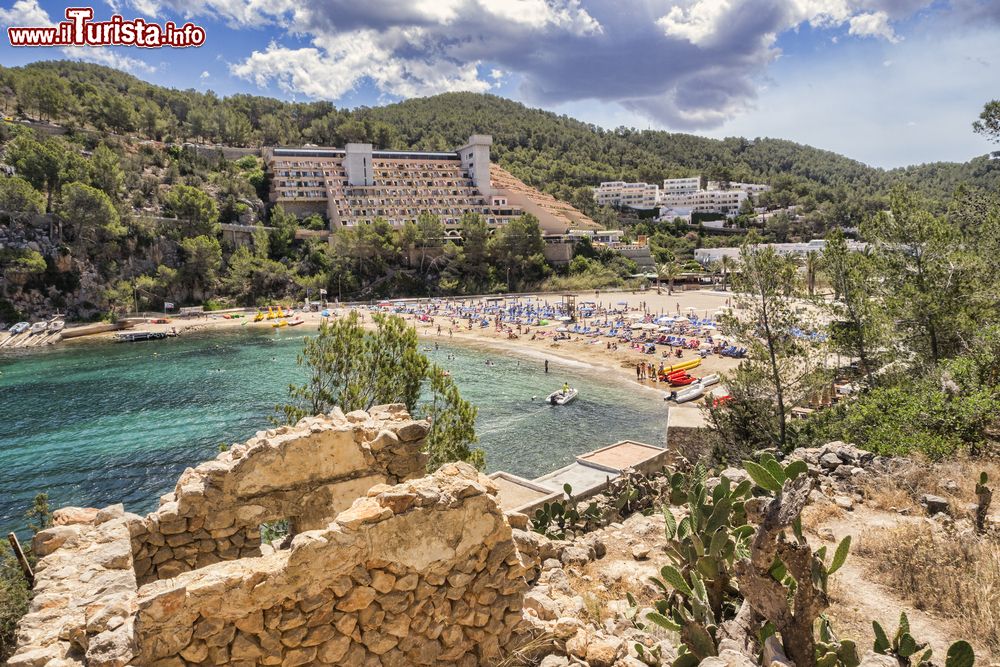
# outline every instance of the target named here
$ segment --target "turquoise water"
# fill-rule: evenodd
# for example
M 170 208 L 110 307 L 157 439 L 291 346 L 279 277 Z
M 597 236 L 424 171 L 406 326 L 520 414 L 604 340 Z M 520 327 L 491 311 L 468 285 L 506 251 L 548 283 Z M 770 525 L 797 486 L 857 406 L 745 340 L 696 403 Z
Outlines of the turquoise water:
M 304 371 L 294 363 L 306 332 L 246 330 L 233 332 L 187 335 L 173 339 L 131 344 L 108 343 L 61 346 L 29 354 L 0 356 L 0 531 L 23 527 L 22 515 L 37 492 L 48 491 L 52 505 L 102 506 L 123 501 L 127 510 L 143 514 L 154 508 L 159 496 L 171 490 L 183 469 L 215 456 L 220 443 L 242 441 L 265 427 L 276 403 L 283 402 L 289 382 L 299 382 Z M 569 462 L 578 454 L 624 438 L 664 444 L 666 409 L 658 397 L 600 371 L 553 360 L 547 377 L 538 358 L 509 356 L 470 347 L 442 345 L 426 354 L 452 373 L 463 395 L 479 408 L 477 427 L 489 471 L 503 469 L 532 479 Z M 580 398 L 569 406 L 552 407 L 539 400 L 566 381 L 580 389 Z

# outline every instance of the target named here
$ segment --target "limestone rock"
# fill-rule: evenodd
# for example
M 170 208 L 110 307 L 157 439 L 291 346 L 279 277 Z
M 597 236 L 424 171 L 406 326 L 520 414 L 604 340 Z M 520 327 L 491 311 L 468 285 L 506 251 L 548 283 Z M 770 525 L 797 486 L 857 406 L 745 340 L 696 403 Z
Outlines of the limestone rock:
M 93 524 L 99 510 L 95 508 L 63 507 L 54 511 L 52 515 L 52 525 L 59 526 L 77 524 Z
M 862 658 L 859 667 L 898 667 L 898 662 L 894 657 L 868 651 Z
M 586 660 L 591 667 L 611 667 L 623 650 L 623 644 L 622 640 L 616 637 L 597 636 L 587 646 L 585 657 Z
M 931 494 L 923 494 L 920 501 L 922 505 L 924 505 L 929 515 L 934 515 L 940 513 L 945 514 L 949 514 L 949 504 L 947 499 Z

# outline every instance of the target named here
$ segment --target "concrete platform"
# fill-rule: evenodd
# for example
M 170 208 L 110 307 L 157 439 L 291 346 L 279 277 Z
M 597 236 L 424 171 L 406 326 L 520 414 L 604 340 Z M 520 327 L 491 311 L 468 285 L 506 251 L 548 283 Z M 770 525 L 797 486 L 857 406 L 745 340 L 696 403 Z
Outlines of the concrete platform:
M 665 462 L 667 450 L 663 448 L 634 441 L 622 441 L 577 457 L 579 463 L 611 472 L 621 472 L 631 467 L 641 473 L 647 473 L 659 469 Z
M 706 428 L 707 424 L 703 410 L 699 407 L 693 406 L 679 405 L 681 406 L 670 406 L 668 413 L 668 426 L 667 424 L 668 435 L 671 428 Z
M 561 487 L 557 492 L 528 480 L 506 472 L 499 471 L 489 475 L 490 479 L 496 484 L 499 490 L 498 500 L 504 511 L 531 514 L 545 503 L 562 497 L 563 493 Z
M 620 476 L 625 469 L 632 469 L 645 474 L 657 471 L 665 465 L 668 449 L 629 440 L 619 442 L 579 456 L 575 462 L 530 481 L 507 472 L 499 471 L 489 475 L 499 489 L 498 499 L 504 511 L 531 514 L 545 503 L 564 498 L 564 485 L 569 484 L 572 489 L 572 497 L 579 501 L 593 496 L 605 489 L 612 480 Z
M 618 472 L 605 470 L 576 462 L 532 481 L 540 486 L 562 493 L 565 484 L 569 484 L 572 488 L 572 496 L 576 499 L 586 498 L 598 493 L 607 486 L 610 480 L 621 476 Z

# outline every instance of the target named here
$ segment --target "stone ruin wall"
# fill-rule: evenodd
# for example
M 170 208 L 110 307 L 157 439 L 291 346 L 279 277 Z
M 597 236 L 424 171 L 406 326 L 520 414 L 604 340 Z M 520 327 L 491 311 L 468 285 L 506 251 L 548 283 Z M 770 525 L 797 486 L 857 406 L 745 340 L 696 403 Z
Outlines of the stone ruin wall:
M 465 464 L 448 464 L 432 476 L 395 486 L 377 485 L 324 529 L 297 534 L 290 548 L 261 558 L 221 563 L 146 586 L 139 593 L 136 633 L 139 665 L 223 664 L 298 665 L 312 664 L 394 666 L 425 665 L 491 665 L 513 642 L 521 640 L 523 598 L 528 586 L 510 527 L 496 500 L 494 484 Z
M 329 415 L 305 418 L 296 425 L 258 432 L 256 436 L 221 453 L 216 459 L 185 470 L 172 493 L 161 498 L 159 508 L 140 522 L 130 523 L 135 572 L 140 585 L 223 561 L 261 555 L 260 524 L 285 519 L 290 522 L 293 532 L 321 528 L 376 483 L 393 484 L 425 474 L 426 456 L 421 451 L 428 428 L 427 422 L 411 420 L 402 405 L 374 407 L 370 413 L 359 411 L 345 415 L 337 409 Z
M 124 513 L 121 504 L 98 511 L 74 509 L 56 511 L 55 519 L 58 525 L 38 533 L 33 543 L 33 551 L 40 560 L 36 563 L 34 594 L 28 613 L 19 623 L 17 636 L 18 646 L 16 653 L 8 661 L 9 667 L 60 667 L 70 665 L 124 665 L 132 652 L 138 586 L 132 564 L 129 523 L 141 518 Z
M 446 466 L 430 477 L 402 481 L 423 472 L 425 457 L 420 451 L 428 424 L 411 420 L 401 406 L 381 406 L 370 411 L 305 419 L 295 426 L 267 432 L 183 474 L 174 493 L 162 499 L 161 508 L 146 518 L 124 512 L 121 504 L 103 509 L 64 508 L 55 512 L 55 526 L 39 533 L 32 544 L 37 556 L 35 595 L 18 628 L 18 650 L 8 663 L 11 667 L 217 664 L 484 665 L 522 631 L 521 607 L 530 568 L 522 562 L 491 481 L 463 463 Z M 290 518 L 299 531 L 287 549 L 257 548 L 259 523 L 273 518 Z M 231 538 L 243 534 L 242 546 Z M 165 546 L 171 557 L 160 558 Z

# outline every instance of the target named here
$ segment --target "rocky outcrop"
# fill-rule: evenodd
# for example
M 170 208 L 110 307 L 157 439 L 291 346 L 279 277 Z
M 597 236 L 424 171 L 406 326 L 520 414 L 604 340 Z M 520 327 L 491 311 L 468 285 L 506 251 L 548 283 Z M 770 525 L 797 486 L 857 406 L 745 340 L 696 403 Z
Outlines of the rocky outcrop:
M 421 452 L 429 426 L 426 421 L 412 421 L 401 404 L 344 414 L 340 411 L 301 420 L 298 424 L 261 432 L 243 444 L 234 445 L 215 459 L 185 470 L 172 493 L 163 497 L 157 511 L 130 524 L 136 575 L 142 584 L 223 561 L 260 555 L 260 525 L 287 519 L 295 532 L 323 527 L 375 484 L 393 484 L 425 474 L 426 455 Z
M 29 611 L 18 625 L 18 651 L 6 663 L 12 667 L 83 664 L 108 667 L 128 664 L 134 656 L 133 626 L 137 595 L 137 584 L 132 565 L 129 523 L 139 517 L 127 515 L 120 504 L 97 512 L 77 516 L 82 522 L 74 522 L 69 513 L 63 513 L 60 524 L 37 534 L 33 543 L 34 554 L 40 558 L 35 570 L 36 576 L 34 594 Z
M 136 633 L 140 664 L 172 665 L 193 664 L 481 665 L 488 664 L 519 638 L 522 627 L 522 606 L 527 584 L 510 528 L 495 499 L 493 483 L 466 464 L 448 464 L 430 477 L 394 486 L 377 485 L 324 529 L 297 534 L 290 549 L 262 557 L 218 564 L 143 587 L 139 593 Z

